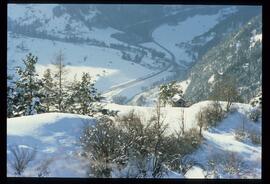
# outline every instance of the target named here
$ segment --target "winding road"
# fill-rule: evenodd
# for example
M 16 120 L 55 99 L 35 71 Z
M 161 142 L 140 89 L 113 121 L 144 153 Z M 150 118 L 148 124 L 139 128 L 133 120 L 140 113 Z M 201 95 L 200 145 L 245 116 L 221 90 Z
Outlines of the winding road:
M 155 73 L 140 77 L 134 80 L 117 85 L 112 87 L 103 93 L 102 95 L 106 96 L 115 91 L 116 91 L 120 90 L 124 88 L 129 88 L 127 87 L 132 86 L 135 84 L 139 83 L 139 82 L 147 80 L 155 77 L 158 75 L 159 75 L 164 72 L 171 71 L 178 71 L 185 70 L 184 68 L 180 68 L 176 61 L 175 56 L 172 52 L 162 45 L 153 39 L 152 34 L 154 30 L 151 31 L 149 33 L 153 43 L 160 47 L 161 48 L 168 53 L 171 57 L 169 65 L 163 69 Z

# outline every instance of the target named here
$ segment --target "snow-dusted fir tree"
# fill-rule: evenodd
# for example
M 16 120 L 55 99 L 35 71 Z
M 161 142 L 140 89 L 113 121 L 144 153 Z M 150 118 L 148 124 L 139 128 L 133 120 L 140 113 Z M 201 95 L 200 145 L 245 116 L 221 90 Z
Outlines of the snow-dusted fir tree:
M 167 103 L 171 104 L 173 103 L 172 98 L 176 95 L 178 95 L 182 97 L 183 96 L 183 92 L 181 88 L 176 84 L 176 81 L 174 81 L 168 84 L 164 84 L 160 86 L 159 94 L 159 98 L 163 106 L 166 106 Z
M 51 64 L 53 64 L 55 68 L 55 72 L 54 77 L 56 79 L 56 83 L 54 96 L 56 101 L 56 103 L 55 107 L 61 112 L 65 112 L 65 106 L 64 101 L 67 95 L 64 84 L 65 82 L 65 75 L 67 71 L 65 65 L 64 61 L 65 59 L 64 55 L 62 52 L 62 50 L 60 50 L 56 55 L 54 62 Z
M 11 80 L 13 79 L 11 75 L 10 77 L 8 74 L 7 79 L 7 117 L 13 117 L 13 102 L 14 94 L 13 96 L 14 90 L 14 82 Z
M 51 107 L 52 107 L 55 102 L 54 95 L 55 94 L 54 87 L 55 87 L 54 85 L 52 76 L 51 71 L 52 70 L 49 69 L 45 70 L 45 71 L 43 75 L 42 82 L 41 94 L 42 92 L 41 100 L 43 105 L 45 106 L 46 112 L 49 112 Z
M 41 84 L 40 80 L 38 80 L 37 76 L 39 75 L 36 73 L 35 64 L 37 63 L 38 59 L 38 58 L 30 53 L 29 53 L 23 61 L 24 65 L 24 68 L 20 67 L 17 68 L 18 79 L 15 83 L 16 92 L 12 94 L 14 94 L 14 96 L 13 100 L 14 106 L 15 116 L 25 115 L 29 115 L 37 113 L 43 111 L 41 104 L 40 106 L 39 96 L 40 98 L 39 88 Z
M 97 90 L 94 86 L 94 82 L 92 81 L 91 76 L 87 73 L 83 73 L 82 76 L 81 81 L 76 81 L 75 79 L 73 83 L 70 87 L 70 91 L 71 93 L 67 100 L 67 103 L 69 107 L 69 111 L 73 112 L 74 113 L 88 115 L 92 116 L 97 112 L 101 110 L 101 107 L 99 103 L 101 99 L 101 97 Z

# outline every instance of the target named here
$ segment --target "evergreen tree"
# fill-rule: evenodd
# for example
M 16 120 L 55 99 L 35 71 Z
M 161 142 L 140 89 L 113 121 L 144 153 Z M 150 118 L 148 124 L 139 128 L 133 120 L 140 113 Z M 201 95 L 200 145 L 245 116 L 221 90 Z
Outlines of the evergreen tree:
M 55 103 L 54 96 L 54 87 L 53 79 L 51 75 L 51 71 L 50 69 L 46 69 L 43 75 L 42 82 L 42 87 L 41 91 L 42 95 L 41 100 L 43 105 L 45 106 L 46 112 L 48 112 L 50 111 L 50 107 Z
M 88 115 L 92 116 L 97 112 L 101 111 L 101 105 L 97 102 L 100 102 L 101 98 L 100 94 L 98 93 L 90 76 L 88 73 L 83 73 L 82 76 L 81 81 L 74 81 L 70 88 L 71 93 L 67 101 L 67 103 L 70 109 L 69 111 L 73 113 Z
M 177 86 L 176 81 L 174 81 L 168 84 L 164 84 L 160 86 L 159 98 L 163 106 L 165 106 L 167 103 L 172 104 L 172 99 L 174 95 L 179 94 L 181 96 L 183 96 L 183 91 Z
M 11 80 L 13 79 L 11 75 L 10 77 L 8 74 L 7 79 L 7 116 L 8 118 L 13 117 L 13 110 L 14 112 L 13 104 L 14 94 L 13 96 L 14 90 L 14 85 L 13 87 L 14 82 Z
M 15 109 L 15 114 L 16 116 L 25 115 L 29 115 L 37 113 L 42 111 L 42 106 L 40 106 L 39 96 L 40 97 L 39 91 L 39 87 L 41 84 L 40 80 L 37 79 L 37 76 L 35 66 L 38 60 L 38 58 L 30 53 L 29 53 L 23 61 L 25 68 L 18 67 L 17 73 L 19 77 L 19 78 L 15 83 L 16 92 L 15 92 L 13 101 Z

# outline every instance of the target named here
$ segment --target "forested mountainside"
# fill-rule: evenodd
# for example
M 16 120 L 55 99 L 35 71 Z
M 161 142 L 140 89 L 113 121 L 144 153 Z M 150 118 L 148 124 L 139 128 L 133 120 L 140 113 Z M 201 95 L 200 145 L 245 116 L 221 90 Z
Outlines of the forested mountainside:
M 246 102 L 257 95 L 261 91 L 262 77 L 262 15 L 253 18 L 247 23 L 241 27 L 239 31 L 231 35 L 225 40 L 208 51 L 206 53 L 198 63 L 191 68 L 189 75 L 191 81 L 185 93 L 186 98 L 192 101 L 199 101 L 208 98 L 214 85 L 218 81 L 225 82 L 228 76 L 232 77 L 236 80 L 236 84 L 241 95 Z

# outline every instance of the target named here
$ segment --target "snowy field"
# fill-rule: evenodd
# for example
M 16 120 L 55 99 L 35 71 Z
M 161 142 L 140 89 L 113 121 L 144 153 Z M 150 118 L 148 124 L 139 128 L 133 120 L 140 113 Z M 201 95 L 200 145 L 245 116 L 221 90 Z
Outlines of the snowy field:
M 101 92 L 108 89 L 114 85 L 136 79 L 142 76 L 145 76 L 154 72 L 138 64 L 121 59 L 121 52 L 118 50 L 87 45 L 88 44 L 75 44 L 44 39 L 31 38 L 23 36 L 16 36 L 15 39 L 13 34 L 9 33 L 8 42 L 8 64 L 9 74 L 13 74 L 15 66 L 22 66 L 23 64 L 22 59 L 30 52 L 38 57 L 37 70 L 38 74 L 41 76 L 46 68 L 52 68 L 51 64 L 54 60 L 57 53 L 61 50 L 64 55 L 64 61 L 67 66 L 67 72 L 66 77 L 67 81 L 72 81 L 76 73 L 78 80 L 83 72 L 89 72 L 92 77 L 97 81 L 96 86 Z M 19 48 L 23 46 L 24 50 Z
M 47 68 L 54 70 L 52 63 L 55 59 L 56 56 L 61 50 L 64 56 L 64 62 L 66 65 L 66 72 L 65 79 L 69 82 L 73 81 L 75 76 L 77 80 L 79 80 L 83 72 L 88 72 L 92 78 L 96 81 L 96 88 L 101 92 L 108 92 L 110 88 L 143 78 L 157 73 L 162 69 L 148 69 L 148 68 L 136 63 L 122 59 L 122 54 L 120 50 L 102 47 L 93 46 L 85 44 L 76 44 L 45 39 L 32 38 L 20 35 L 15 35 L 9 31 L 8 38 L 8 74 L 14 74 L 16 66 L 23 66 L 22 59 L 25 59 L 26 55 L 30 52 L 38 57 L 38 62 L 36 65 L 37 72 L 41 78 Z M 111 95 L 122 95 L 130 98 L 141 92 L 143 87 L 148 87 L 157 81 L 163 80 L 164 78 L 172 76 L 174 73 L 170 72 L 171 68 L 155 76 L 132 85 L 128 85 L 120 89 L 112 91 L 104 96 L 111 97 Z M 147 65 L 156 65 L 154 60 L 149 57 L 144 57 L 142 63 Z
M 43 114 L 14 118 L 7 119 L 7 143 L 8 148 L 7 153 L 9 159 L 11 155 L 8 146 L 16 145 L 30 149 L 37 148 L 37 157 L 25 171 L 23 176 L 36 176 L 37 172 L 36 168 L 45 160 L 51 160 L 49 167 L 50 173 L 49 177 L 86 177 L 86 162 L 79 155 L 80 148 L 78 142 L 81 131 L 85 123 L 93 123 L 93 119 L 86 116 L 73 114 L 55 113 L 47 113 Z M 255 145 L 248 141 L 241 142 L 235 139 L 234 134 L 235 130 L 241 126 L 241 120 L 252 108 L 250 105 L 237 103 L 232 105 L 238 110 L 227 117 L 216 127 L 203 132 L 204 140 L 200 147 L 191 155 L 200 165 L 189 170 L 184 177 L 189 178 L 203 178 L 207 167 L 207 163 L 211 155 L 219 154 L 228 151 L 232 151 L 238 156 L 242 157 L 245 167 L 251 172 L 245 175 L 248 178 L 261 178 L 261 146 Z M 169 124 L 168 133 L 175 132 L 179 127 L 180 112 L 181 108 L 171 107 L 162 108 L 163 119 L 165 117 L 165 122 Z M 148 107 L 125 106 L 113 104 L 108 104 L 107 107 L 114 110 L 119 110 L 119 116 L 125 114 L 134 109 L 135 111 L 147 120 L 153 112 L 154 108 Z M 209 101 L 205 101 L 193 105 L 188 108 L 184 108 L 185 124 L 186 129 L 196 126 L 195 119 L 195 115 L 200 109 L 209 103 Z M 255 123 L 247 120 L 246 125 L 247 129 L 252 129 L 261 133 L 261 122 Z M 167 177 L 174 177 L 179 178 L 183 177 L 181 173 L 170 172 Z M 14 172 L 8 163 L 8 176 L 13 176 Z M 225 173 L 219 172 L 219 178 L 228 178 L 229 176 Z M 116 171 L 112 176 L 119 177 Z

